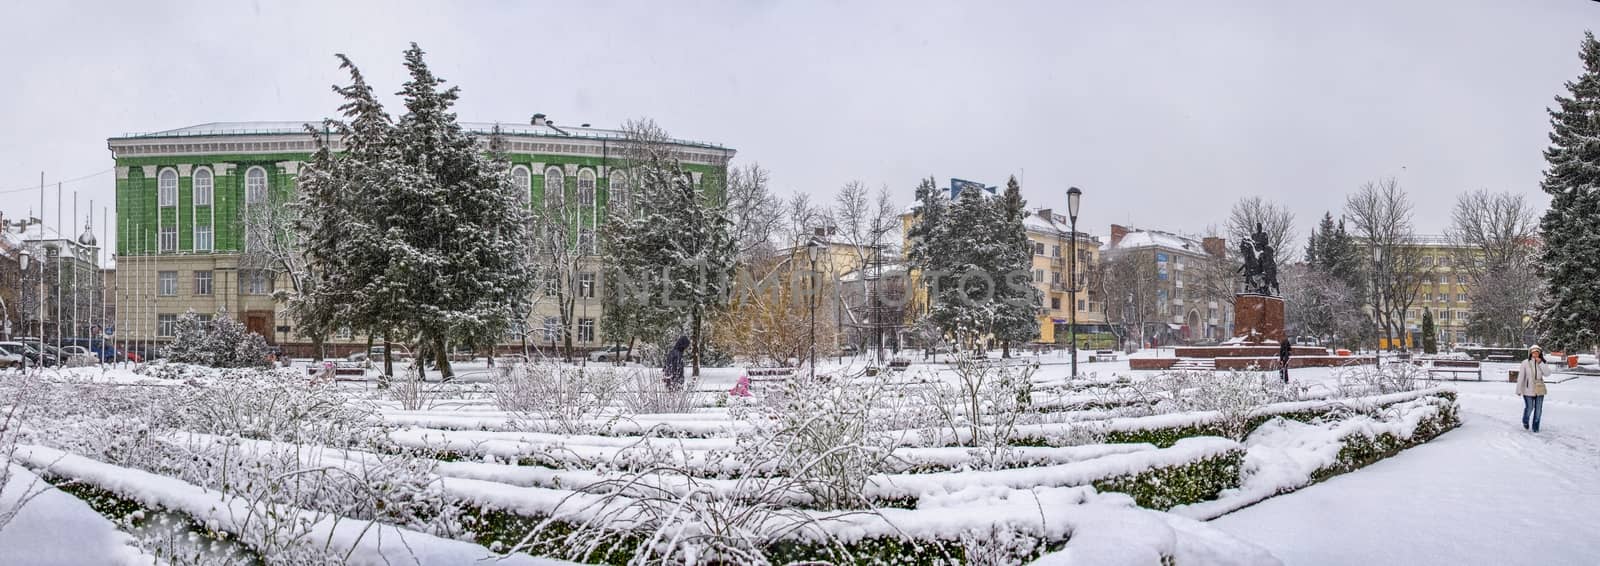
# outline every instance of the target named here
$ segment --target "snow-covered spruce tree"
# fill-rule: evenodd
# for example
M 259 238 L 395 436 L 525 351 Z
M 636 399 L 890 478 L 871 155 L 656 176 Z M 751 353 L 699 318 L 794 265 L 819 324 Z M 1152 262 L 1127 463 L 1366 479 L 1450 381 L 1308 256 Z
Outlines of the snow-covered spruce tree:
M 935 288 L 931 294 L 930 316 L 962 343 L 976 348 L 985 334 L 991 332 L 996 315 L 997 260 L 1006 244 L 999 236 L 1002 217 L 998 207 L 978 189 L 963 190 L 933 233 L 933 239 L 942 242 L 941 259 L 936 262 L 936 267 L 941 267 L 939 280 L 930 282 Z
M 604 230 L 609 309 L 615 304 L 626 301 L 626 316 L 641 327 L 668 334 L 675 328 L 686 328 L 692 343 L 692 374 L 698 376 L 710 315 L 727 307 L 737 249 L 725 208 L 713 191 L 698 189 L 690 176 L 668 152 L 643 151 L 639 160 L 631 160 L 629 170 L 637 183 L 630 213 L 611 216 Z M 653 124 L 630 125 L 630 131 L 660 132 Z M 654 144 L 655 140 L 630 136 L 630 145 Z
M 1570 95 L 1556 97 L 1558 107 L 1549 111 L 1552 130 L 1545 158 L 1548 165 L 1541 187 L 1553 199 L 1541 222 L 1544 243 L 1538 268 L 1547 300 L 1538 302 L 1537 324 L 1545 345 L 1570 351 L 1590 348 L 1600 343 L 1600 287 L 1595 280 L 1600 268 L 1600 214 L 1600 44 L 1591 32 L 1586 32 L 1579 51 L 1585 69 L 1576 80 L 1565 83 Z
M 932 306 L 938 302 L 937 292 L 941 287 L 942 274 L 949 268 L 947 250 L 949 243 L 940 238 L 949 211 L 947 201 L 931 177 L 920 181 L 915 191 L 917 202 L 914 213 L 914 219 L 907 233 L 908 245 L 907 256 L 910 267 L 920 273 L 918 284 L 928 290 L 927 296 L 928 304 L 919 306 L 922 316 L 918 324 L 930 330 L 924 347 L 933 346 L 932 342 L 940 338 L 951 335 L 954 329 L 946 324 L 947 320 L 933 315 Z
M 997 209 L 1000 224 L 995 229 L 996 236 L 991 268 L 996 281 L 994 316 L 991 333 L 1001 342 L 1004 357 L 1009 357 L 1011 347 L 1035 340 L 1039 335 L 1038 315 L 1041 311 L 1042 295 L 1031 282 L 1032 245 L 1027 236 L 1024 219 L 1028 213 L 1020 193 L 1020 186 L 1014 176 L 1008 180 L 1005 192 L 999 200 L 990 204 Z M 1076 253 L 1072 248 L 1063 253 Z
M 399 157 L 401 177 L 388 190 L 390 197 L 377 224 L 384 228 L 388 265 L 381 296 L 393 298 L 389 312 L 415 330 L 419 347 L 431 351 L 444 378 L 452 376 L 446 349 L 450 343 L 479 347 L 499 341 L 533 288 L 533 279 L 525 259 L 528 219 L 522 200 L 510 181 L 508 167 L 499 154 L 486 156 L 472 136 L 462 129 L 451 109 L 460 92 L 457 87 L 440 90 L 445 81 L 432 74 L 423 59 L 423 51 L 414 43 L 404 54 L 410 78 L 399 93 L 408 112 L 398 119 L 391 140 Z
M 316 137 L 320 146 L 299 178 L 299 230 L 309 275 L 306 288 L 288 302 L 306 336 L 327 335 L 336 319 L 370 336 L 383 336 L 386 346 L 390 337 L 410 336 L 414 331 L 405 327 L 404 313 L 391 307 L 391 292 L 397 288 L 386 279 L 389 260 L 386 229 L 390 212 L 399 212 L 390 190 L 404 175 L 392 142 L 393 123 L 357 66 L 340 53 L 341 68 L 350 72 L 350 85 L 332 87 L 344 100 L 339 109 L 345 121 L 326 121 Z M 392 360 L 385 350 L 384 376 L 393 376 Z M 332 132 L 341 136 L 342 151 L 332 151 Z

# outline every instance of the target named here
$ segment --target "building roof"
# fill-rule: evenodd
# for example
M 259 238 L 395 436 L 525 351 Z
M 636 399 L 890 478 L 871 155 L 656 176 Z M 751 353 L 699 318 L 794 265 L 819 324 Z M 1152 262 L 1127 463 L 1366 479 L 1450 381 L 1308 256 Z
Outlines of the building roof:
M 307 133 L 307 124 L 320 130 L 322 120 L 307 121 L 261 121 L 239 122 L 213 122 L 160 131 L 140 133 L 126 133 L 111 140 L 127 140 L 216 136 L 281 135 L 295 135 Z M 627 140 L 627 134 L 620 130 L 589 127 L 546 124 L 536 125 L 520 122 L 460 122 L 463 128 L 473 134 L 490 135 L 498 125 L 502 135 L 511 136 L 544 137 L 601 140 Z M 679 139 L 670 139 L 671 144 L 718 149 L 728 149 L 723 145 L 707 142 Z
M 1024 219 L 1025 228 L 1031 232 L 1065 236 L 1070 229 L 1070 220 L 1067 216 L 1055 213 L 1052 209 L 1035 208 L 1030 210 L 1028 215 Z M 1100 241 L 1098 237 L 1081 231 L 1077 232 L 1077 240 L 1098 244 Z M 1045 218 L 1041 213 L 1047 211 L 1051 211 L 1052 220 Z
M 1206 253 L 1201 241 L 1197 239 L 1168 232 L 1152 230 L 1136 229 L 1129 232 L 1118 241 L 1114 248 L 1119 250 L 1149 247 L 1159 247 L 1201 254 Z

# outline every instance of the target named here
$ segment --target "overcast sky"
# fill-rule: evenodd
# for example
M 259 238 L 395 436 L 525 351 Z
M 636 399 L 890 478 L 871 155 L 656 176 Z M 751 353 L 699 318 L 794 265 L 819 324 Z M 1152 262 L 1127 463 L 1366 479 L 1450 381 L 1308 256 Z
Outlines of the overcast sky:
M 960 177 L 998 185 L 1015 173 L 1031 205 L 1064 208 L 1064 191 L 1075 184 L 1085 191 L 1079 226 L 1103 235 L 1112 222 L 1193 233 L 1222 223 L 1234 199 L 1257 194 L 1285 203 L 1297 214 L 1300 236 L 1365 180 L 1395 176 L 1418 204 L 1415 222 L 1419 232 L 1444 231 L 1455 194 L 1478 188 L 1526 193 L 1541 209 L 1548 201 L 1538 189 L 1548 131 L 1547 105 L 1580 70 L 1577 46 L 1585 28 L 1600 27 L 1600 3 L 1584 0 L 1424 2 L 798 2 L 472 2 L 427 4 L 312 2 L 37 2 L 0 5 L 0 61 L 9 86 L 0 90 L 0 210 L 11 218 L 37 207 L 39 171 L 48 183 L 97 174 L 65 185 L 67 208 L 77 190 L 81 212 L 111 203 L 114 177 L 106 137 L 218 121 L 319 119 L 333 114 L 338 101 L 328 86 L 345 81 L 332 54 L 348 53 L 382 92 L 397 91 L 403 78 L 400 54 L 410 40 L 421 43 L 435 72 L 464 90 L 457 110 L 463 120 L 522 122 L 541 111 L 560 123 L 614 127 L 630 117 L 652 117 L 677 137 L 718 142 L 739 150 L 736 163 L 760 162 L 780 193 L 807 192 L 826 199 L 851 179 L 888 187 L 906 202 L 920 177 Z

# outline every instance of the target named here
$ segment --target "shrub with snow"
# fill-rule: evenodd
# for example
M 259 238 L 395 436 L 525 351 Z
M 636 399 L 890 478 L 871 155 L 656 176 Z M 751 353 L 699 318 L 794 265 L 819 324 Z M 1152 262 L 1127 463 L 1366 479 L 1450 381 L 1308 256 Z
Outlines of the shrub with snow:
M 271 350 L 262 336 L 251 331 L 224 311 L 219 311 L 209 320 L 204 320 L 191 309 L 178 319 L 173 340 L 163 351 L 167 360 L 176 363 L 183 363 L 222 368 L 265 367 Z

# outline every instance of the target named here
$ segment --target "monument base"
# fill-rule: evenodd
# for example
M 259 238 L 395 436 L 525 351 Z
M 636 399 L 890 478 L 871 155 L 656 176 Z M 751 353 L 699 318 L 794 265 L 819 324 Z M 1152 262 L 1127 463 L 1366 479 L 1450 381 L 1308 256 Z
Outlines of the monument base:
M 1234 342 L 1256 345 L 1266 342 L 1279 343 L 1285 340 L 1285 321 L 1284 302 L 1281 297 L 1253 294 L 1237 294 L 1234 306 L 1235 313 L 1234 324 Z

